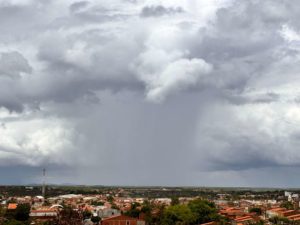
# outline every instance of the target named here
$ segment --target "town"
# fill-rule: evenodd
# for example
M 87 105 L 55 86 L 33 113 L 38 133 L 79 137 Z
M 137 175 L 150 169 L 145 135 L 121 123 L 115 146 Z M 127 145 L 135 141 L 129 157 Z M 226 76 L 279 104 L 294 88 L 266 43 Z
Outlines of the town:
M 265 224 L 276 225 L 300 224 L 299 195 L 299 190 L 269 189 L 234 188 L 160 187 L 123 187 L 85 186 L 46 186 L 0 186 L 0 225 L 7 225 L 101 225 L 188 225 L 261 225 Z

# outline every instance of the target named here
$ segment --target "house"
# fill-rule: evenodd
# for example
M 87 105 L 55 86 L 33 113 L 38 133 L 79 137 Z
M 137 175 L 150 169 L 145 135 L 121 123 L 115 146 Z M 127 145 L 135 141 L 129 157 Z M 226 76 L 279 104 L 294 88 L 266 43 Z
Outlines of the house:
M 16 209 L 18 204 L 14 203 L 9 203 L 7 209 L 10 210 L 15 210 Z
M 102 218 L 107 218 L 111 217 L 116 216 L 122 215 L 121 214 L 120 210 L 108 208 L 101 207 L 101 209 L 100 207 L 97 211 L 96 209 L 97 216 L 101 217 Z
M 296 210 L 288 210 L 284 208 L 273 208 L 268 210 L 267 211 L 267 217 L 270 218 L 278 216 L 278 217 L 282 217 L 286 218 L 291 221 L 299 221 L 300 219 L 300 212 Z
M 276 208 L 272 208 L 266 211 L 267 218 L 271 218 L 273 217 L 280 216 L 280 213 L 286 211 L 286 210 L 285 208 L 277 207 Z
M 145 221 L 141 219 L 133 218 L 128 216 L 122 215 L 118 215 L 120 216 L 115 216 L 104 219 L 101 221 L 101 225 L 145 225 Z
M 248 215 L 246 216 L 236 217 L 232 222 L 232 224 L 237 224 L 235 225 L 241 224 L 239 225 L 244 224 L 242 225 L 257 223 L 255 222 L 259 221 L 259 218 L 257 217 L 252 216 Z
M 57 210 L 49 208 L 48 209 L 44 208 L 43 209 L 31 210 L 30 214 L 30 218 L 35 221 L 49 221 L 54 220 L 58 217 L 58 213 Z
M 239 217 L 247 215 L 247 213 L 246 213 L 244 208 L 234 207 L 227 207 L 223 209 L 218 212 L 223 216 L 224 216 L 232 220 L 232 219 L 236 219 L 234 218 Z

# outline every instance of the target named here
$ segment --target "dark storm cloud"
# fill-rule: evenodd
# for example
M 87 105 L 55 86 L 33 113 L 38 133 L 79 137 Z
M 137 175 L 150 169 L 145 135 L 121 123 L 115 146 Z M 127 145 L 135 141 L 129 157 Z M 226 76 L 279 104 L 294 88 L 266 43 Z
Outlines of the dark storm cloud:
M 110 0 L 98 1 L 38 1 L 30 0 L 5 3 L 0 1 L 0 38 L 3 43 L 0 47 L 0 122 L 6 124 L 0 128 L 0 162 L 10 162 L 30 168 L 25 173 L 33 173 L 32 169 L 45 163 L 78 170 L 81 175 L 78 181 L 87 183 L 180 185 L 201 184 L 227 185 L 234 181 L 241 185 L 270 184 L 265 181 L 272 168 L 280 174 L 277 185 L 289 182 L 284 176 L 284 170 L 294 174 L 299 166 L 300 155 L 297 151 L 300 119 L 300 109 L 297 100 L 300 95 L 298 91 L 299 81 L 299 10 L 300 4 L 295 1 L 232 1 L 159 1 L 154 5 L 151 0 L 139 1 Z M 68 173 L 64 177 L 71 179 L 74 174 Z M 53 181 L 61 182 L 65 178 L 59 177 Z M 11 176 L 21 177 L 18 171 Z
M 14 51 L 9 52 L 4 52 L 0 53 L 0 106 L 7 108 L 11 111 L 15 111 L 20 112 L 23 110 L 23 103 L 21 97 L 22 96 L 18 96 L 20 84 L 21 75 L 28 76 L 32 73 L 32 68 L 29 64 L 29 62 L 25 59 L 23 55 L 18 52 Z
M 213 32 L 210 30 L 199 31 L 199 35 L 204 34 L 200 44 L 197 40 L 191 42 L 192 46 L 191 51 L 193 56 L 203 57 L 209 61 L 216 65 L 215 73 L 212 77 L 212 82 L 216 82 L 226 88 L 241 91 L 246 87 L 249 80 L 254 76 L 259 76 L 271 64 L 281 59 L 274 54 L 284 42 L 278 31 L 280 30 L 282 25 L 290 21 L 290 17 L 287 13 L 286 4 L 283 6 L 277 2 L 265 1 L 259 5 L 256 1 L 236 1 L 232 7 L 220 9 L 217 13 L 217 18 L 214 24 Z M 273 10 L 269 10 L 271 6 Z
M 158 17 L 166 15 L 170 15 L 179 13 L 183 13 L 184 11 L 181 7 L 177 7 L 175 8 L 171 7 L 167 8 L 161 5 L 154 6 L 154 5 L 152 6 L 146 6 L 142 9 L 141 16 L 144 17 Z
M 32 68 L 30 66 L 28 62 L 24 57 L 23 55 L 22 55 L 18 52 L 3 52 L 5 53 L 0 53 L 0 76 L 10 76 L 8 77 L 16 78 L 20 76 L 20 73 L 27 73 L 27 74 L 32 72 Z
M 8 185 L 6 184 L 13 185 L 39 185 L 44 181 L 43 174 L 43 168 L 46 168 L 46 180 L 47 184 L 53 184 L 58 183 L 63 184 L 72 183 L 72 180 L 65 180 L 61 179 L 61 176 L 73 176 L 77 173 L 76 169 L 62 166 L 45 164 L 46 165 L 33 167 L 26 166 L 14 165 L 15 166 L 0 167 L 0 175 L 2 179 L 0 185 Z M 77 184 L 74 181 L 73 184 Z
M 84 8 L 88 6 L 89 4 L 89 2 L 87 1 L 81 1 L 73 3 L 70 5 L 70 10 L 72 13 Z

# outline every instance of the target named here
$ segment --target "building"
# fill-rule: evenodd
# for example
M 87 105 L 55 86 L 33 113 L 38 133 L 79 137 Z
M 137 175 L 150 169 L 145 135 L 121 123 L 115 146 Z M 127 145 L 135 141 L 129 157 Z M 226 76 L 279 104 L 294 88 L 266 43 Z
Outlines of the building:
M 96 211 L 97 216 L 101 217 L 102 218 L 109 218 L 114 216 L 118 216 L 122 214 L 121 213 L 120 210 L 108 208 L 101 208 L 97 210 Z
M 54 209 L 42 209 L 38 210 L 31 210 L 30 215 L 30 217 L 57 217 L 58 215 L 57 211 Z
M 122 215 L 118 215 L 120 216 L 115 216 L 108 218 L 102 220 L 101 225 L 145 225 L 145 221 L 140 219 L 130 217 Z
M 30 214 L 30 218 L 34 221 L 42 222 L 43 221 L 49 221 L 54 220 L 58 217 L 58 213 L 57 210 L 48 208 L 50 209 L 45 209 L 31 210 Z
M 226 217 L 230 219 L 231 220 L 235 219 L 237 217 L 245 216 L 248 214 L 246 213 L 244 208 L 234 207 L 227 207 L 225 208 L 220 210 L 219 212 L 221 215 Z
M 272 208 L 266 211 L 267 218 L 269 218 L 281 216 L 282 213 L 286 211 L 288 211 L 284 208 L 279 207 L 275 208 Z
M 15 210 L 16 209 L 18 204 L 14 203 L 9 203 L 7 207 L 8 210 Z
M 239 225 L 243 224 L 244 225 L 257 223 L 255 222 L 259 221 L 259 218 L 257 217 L 252 216 L 248 215 L 247 216 L 243 216 L 235 218 L 232 222 L 233 225 L 238 225 L 239 223 Z

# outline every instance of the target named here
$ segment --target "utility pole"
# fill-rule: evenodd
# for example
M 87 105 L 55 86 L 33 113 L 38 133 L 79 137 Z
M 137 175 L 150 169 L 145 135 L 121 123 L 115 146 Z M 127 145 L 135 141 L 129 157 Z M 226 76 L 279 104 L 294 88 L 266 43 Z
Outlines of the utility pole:
M 46 170 L 47 169 L 43 168 L 43 178 L 42 191 L 42 195 L 44 198 L 45 200 L 46 194 L 45 196 L 46 192 Z

